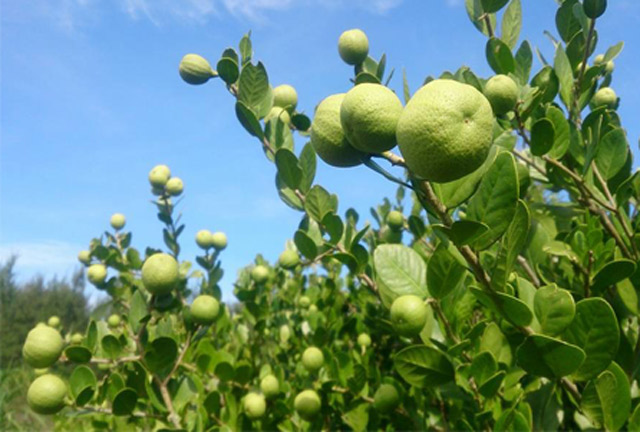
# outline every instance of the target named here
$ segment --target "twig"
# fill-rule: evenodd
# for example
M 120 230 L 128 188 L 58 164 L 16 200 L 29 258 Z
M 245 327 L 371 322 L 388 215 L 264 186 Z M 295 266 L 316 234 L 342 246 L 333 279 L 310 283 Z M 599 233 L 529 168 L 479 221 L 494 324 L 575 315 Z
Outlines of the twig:
M 521 255 L 519 255 L 517 259 L 519 264 L 531 280 L 536 288 L 540 287 L 541 283 L 537 275 L 526 259 Z

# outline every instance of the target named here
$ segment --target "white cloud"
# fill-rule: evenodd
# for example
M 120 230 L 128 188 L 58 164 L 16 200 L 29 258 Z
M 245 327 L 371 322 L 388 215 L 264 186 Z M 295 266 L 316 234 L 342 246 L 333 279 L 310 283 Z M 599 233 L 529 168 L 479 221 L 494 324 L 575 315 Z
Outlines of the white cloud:
M 74 269 L 78 267 L 77 254 L 82 248 L 73 244 L 54 240 L 45 240 L 41 242 L 19 242 L 0 245 L 0 262 L 4 262 L 14 255 L 18 256 L 15 268 L 16 274 L 19 279 L 27 279 L 33 275 L 40 274 L 47 276 L 57 275 L 61 277 L 70 276 Z

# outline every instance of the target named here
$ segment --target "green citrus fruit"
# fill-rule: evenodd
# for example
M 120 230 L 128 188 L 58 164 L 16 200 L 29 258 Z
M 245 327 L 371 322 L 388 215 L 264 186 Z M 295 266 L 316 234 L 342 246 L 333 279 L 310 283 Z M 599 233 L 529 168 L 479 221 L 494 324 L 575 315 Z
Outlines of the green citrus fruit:
M 385 243 L 396 244 L 401 243 L 402 239 L 402 230 L 397 230 L 393 229 L 386 225 L 381 227 L 379 234 L 381 241 Z
M 324 362 L 324 358 L 323 354 L 321 350 L 315 347 L 309 347 L 303 352 L 302 359 L 303 366 L 310 372 L 314 372 L 320 369 Z
M 180 178 L 176 177 L 171 177 L 167 182 L 165 187 L 167 192 L 171 195 L 174 196 L 178 196 L 182 193 L 184 189 L 184 185 L 182 180 Z
M 157 188 L 164 188 L 170 177 L 171 173 L 169 167 L 165 165 L 156 165 L 150 172 L 148 177 L 150 183 L 152 187 Z
M 360 333 L 357 339 L 358 346 L 367 347 L 371 346 L 372 341 L 370 336 L 366 333 Z
M 78 260 L 82 263 L 86 265 L 88 265 L 91 261 L 91 255 L 90 251 L 82 250 L 84 251 L 80 251 L 78 255 Z
M 218 250 L 218 251 L 223 250 L 226 248 L 228 242 L 226 234 L 222 232 L 216 232 L 212 234 L 211 241 L 211 246 Z
M 422 299 L 414 295 L 405 295 L 397 298 L 393 301 L 390 310 L 391 321 L 395 330 L 399 335 L 409 337 L 418 335 L 425 325 L 428 315 L 427 307 Z
M 398 145 L 408 167 L 415 174 L 427 180 L 438 182 L 450 182 L 475 171 L 486 160 L 492 141 L 492 134 L 494 118 L 492 108 L 485 96 L 472 86 L 451 80 L 439 79 L 427 84 L 417 91 L 408 103 L 401 116 L 397 130 Z
M 105 282 L 107 275 L 107 271 L 106 267 L 102 264 L 94 264 L 88 267 L 87 274 L 87 278 L 92 284 L 97 286 L 101 285 Z
M 256 419 L 261 417 L 265 415 L 266 409 L 266 403 L 265 398 L 263 395 L 256 393 L 248 393 L 244 399 L 244 407 L 245 413 L 248 417 L 252 419 Z
M 294 403 L 294 407 L 299 416 L 304 419 L 308 421 L 312 420 L 319 412 L 321 408 L 321 400 L 319 396 L 315 391 L 311 390 L 304 390 L 296 396 Z
M 351 167 L 361 164 L 364 154 L 353 147 L 351 145 L 345 136 L 340 120 L 340 108 L 345 96 L 344 92 L 325 98 L 317 107 L 311 128 L 311 143 L 315 151 L 322 160 L 328 164 L 337 167 Z
M 38 414 L 54 414 L 60 411 L 64 406 L 64 399 L 67 393 L 67 386 L 65 382 L 55 375 L 49 374 L 45 374 L 35 379 L 31 384 L 28 390 L 27 397 L 27 401 L 31 409 Z
M 110 220 L 110 224 L 115 230 L 119 230 L 123 228 L 125 226 L 126 220 L 124 215 L 120 213 L 116 213 L 111 216 Z
M 273 375 L 269 374 L 262 379 L 260 383 L 260 387 L 263 394 L 268 398 L 272 397 L 278 394 L 280 390 L 279 386 L 279 382 L 277 378 Z
M 194 299 L 190 309 L 191 315 L 194 322 L 202 324 L 210 324 L 214 322 L 219 312 L 219 303 L 217 299 L 209 295 L 200 295 Z
M 369 42 L 365 33 L 359 29 L 352 29 L 344 32 L 339 36 L 338 47 L 339 54 L 343 61 L 350 65 L 359 65 L 367 58 L 369 50 Z
M 396 144 L 396 131 L 403 109 L 402 103 L 393 91 L 383 85 L 370 83 L 364 83 L 355 86 L 345 95 L 340 111 L 340 120 L 346 137 L 351 145 L 362 152 L 371 153 L 380 153 L 392 149 Z
M 279 336 L 280 340 L 282 343 L 286 343 L 289 339 L 291 335 L 291 331 L 288 325 L 284 324 L 279 328 Z
M 614 90 L 609 87 L 603 87 L 596 92 L 593 97 L 591 101 L 591 108 L 594 109 L 599 107 L 604 106 L 611 109 L 615 109 L 617 102 L 617 96 Z
M 37 326 L 28 333 L 22 350 L 23 357 L 27 364 L 35 368 L 45 368 L 50 366 L 56 362 L 61 355 L 64 345 L 62 337 L 58 331 L 51 327 L 42 325 L 44 326 Z
M 115 328 L 119 326 L 121 322 L 121 318 L 120 316 L 116 314 L 113 314 L 108 317 L 107 322 L 108 326 L 112 328 Z
M 598 18 L 603 15 L 606 10 L 607 4 L 607 0 L 583 0 L 583 8 L 585 15 L 589 18 L 594 19 Z
M 513 110 L 518 99 L 519 95 L 519 90 L 517 85 L 513 79 L 506 75 L 500 74 L 494 76 L 488 80 L 485 86 L 484 94 L 490 103 L 494 113 L 497 115 L 503 115 Z
M 311 300 L 306 296 L 301 296 L 298 301 L 299 306 L 306 309 L 307 308 L 311 305 Z
M 267 281 L 269 275 L 269 271 L 268 268 L 262 265 L 256 265 L 251 271 L 251 277 L 255 283 L 260 284 L 261 284 Z
M 35 368 L 34 371 L 35 376 L 37 377 L 42 376 L 48 373 L 49 373 L 50 369 L 48 368 Z
M 273 105 L 279 107 L 287 109 L 289 112 L 293 112 L 297 106 L 298 100 L 298 96 L 295 88 L 288 84 L 284 84 L 278 86 L 273 89 Z
M 274 106 L 265 117 L 264 121 L 267 123 L 271 120 L 278 118 L 286 125 L 290 124 L 291 118 L 289 112 L 285 109 L 281 107 Z
M 175 288 L 179 280 L 179 270 L 177 261 L 170 255 L 163 253 L 157 253 L 147 258 L 142 267 L 142 281 L 146 289 L 152 294 L 159 295 L 168 293 Z
M 179 73 L 183 80 L 188 83 L 194 85 L 198 85 L 206 83 L 211 78 L 217 76 L 217 73 L 213 71 L 208 61 L 200 55 L 194 54 L 187 54 L 182 59 L 179 66 Z
M 313 313 L 312 314 L 317 312 L 318 310 L 317 306 L 315 304 L 311 304 L 309 307 L 309 313 Z
M 398 211 L 394 210 L 390 211 L 388 215 L 386 220 L 387 224 L 391 229 L 395 230 L 399 230 L 403 228 L 404 224 L 404 217 L 402 213 Z
M 60 319 L 59 317 L 54 315 L 55 316 L 52 316 L 48 319 L 47 324 L 50 327 L 54 328 L 58 328 L 60 325 L 61 324 Z
M 204 229 L 197 232 L 196 235 L 195 239 L 198 246 L 203 249 L 209 249 L 211 246 L 211 239 L 212 233 L 208 230 Z
M 399 402 L 399 395 L 397 390 L 394 385 L 388 384 L 382 384 L 375 393 L 374 398 L 374 407 L 379 411 L 383 413 L 387 413 L 392 411 L 398 406 Z
M 300 263 L 300 259 L 298 254 L 295 250 L 287 249 L 280 254 L 278 262 L 283 268 L 288 269 L 292 269 L 296 267 Z
M 70 340 L 71 344 L 77 345 L 82 343 L 84 339 L 84 337 L 82 334 L 78 333 L 74 333 L 71 337 Z

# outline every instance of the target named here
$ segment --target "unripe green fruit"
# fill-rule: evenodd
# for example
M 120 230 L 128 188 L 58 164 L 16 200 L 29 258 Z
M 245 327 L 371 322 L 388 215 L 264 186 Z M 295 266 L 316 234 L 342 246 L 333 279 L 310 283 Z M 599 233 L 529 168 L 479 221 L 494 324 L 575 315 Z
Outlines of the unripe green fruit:
M 583 0 L 583 8 L 585 15 L 589 18 L 594 19 L 598 18 L 603 15 L 606 10 L 607 4 L 607 0 Z
M 289 340 L 291 333 L 290 329 L 288 325 L 284 324 L 279 329 L 279 336 L 281 343 L 285 343 Z
M 397 333 L 402 336 L 410 337 L 418 335 L 425 325 L 428 315 L 428 310 L 422 299 L 414 295 L 405 295 L 395 299 L 391 306 L 390 313 L 392 325 Z
M 35 368 L 34 371 L 35 376 L 37 377 L 42 376 L 48 373 L 50 369 L 48 368 Z
M 337 167 L 351 167 L 361 164 L 365 154 L 355 149 L 349 142 L 344 133 L 340 119 L 340 108 L 345 96 L 344 92 L 326 97 L 317 107 L 311 128 L 311 143 L 315 151 L 322 160 L 328 164 Z
M 87 278 L 92 284 L 97 286 L 101 285 L 105 282 L 107 275 L 107 271 L 106 267 L 102 264 L 94 264 L 88 267 L 87 274 Z
M 403 106 L 396 94 L 388 88 L 380 84 L 365 83 L 354 86 L 346 95 L 341 105 L 340 114 L 341 125 L 349 142 L 354 148 L 367 153 L 380 153 L 392 149 L 396 144 L 396 131 L 399 120 L 403 112 Z
M 494 113 L 497 115 L 503 115 L 513 110 L 518 99 L 519 95 L 519 90 L 515 81 L 508 76 L 500 74 L 501 75 L 496 75 L 489 79 L 485 85 L 484 94 L 490 103 Z
M 262 265 L 256 265 L 251 271 L 251 277 L 255 283 L 260 284 L 261 284 L 267 281 L 269 275 L 269 271 L 268 268 Z
M 371 338 L 368 334 L 364 333 L 362 333 L 358 336 L 357 341 L 358 345 L 364 347 L 368 347 L 370 346 L 372 342 Z
M 50 366 L 56 362 L 61 355 L 64 345 L 63 340 L 59 332 L 51 327 L 44 325 L 42 326 L 37 326 L 28 333 L 22 350 L 23 357 L 26 363 L 35 368 L 45 368 Z
M 120 316 L 116 314 L 112 314 L 112 315 L 108 317 L 107 322 L 108 326 L 112 328 L 115 328 L 119 326 L 121 322 L 121 318 Z
M 35 379 L 28 389 L 27 397 L 27 401 L 31 409 L 38 414 L 50 415 L 59 412 L 64 406 L 64 399 L 67 393 L 67 386 L 65 382 L 57 376 L 50 374 L 46 374 Z
M 245 413 L 248 417 L 252 419 L 256 419 L 261 417 L 265 415 L 266 409 L 266 403 L 265 398 L 263 395 L 256 393 L 249 393 L 245 396 L 244 403 L 244 407 Z
M 369 49 L 369 42 L 365 33 L 359 29 L 352 29 L 344 32 L 340 35 L 338 43 L 338 50 L 340 56 L 344 62 L 350 65 L 358 65 L 365 61 L 368 55 Z
M 206 59 L 199 55 L 195 54 L 187 54 L 182 59 L 179 66 L 179 73 L 183 80 L 188 83 L 194 85 L 198 85 L 206 83 L 211 78 L 217 76 Z
M 308 310 L 310 311 L 308 312 L 312 314 L 317 312 L 318 310 L 317 306 L 315 304 L 311 304 L 313 305 L 310 305 Z
M 207 249 L 211 247 L 211 239 L 212 233 L 208 230 L 204 229 L 199 231 L 196 234 L 195 240 L 197 245 L 201 248 L 206 250 Z
M 304 352 L 302 356 L 302 361 L 303 365 L 307 370 L 311 372 L 315 372 L 320 369 L 323 365 L 324 361 L 324 357 L 322 351 L 315 347 L 308 347 Z
M 71 344 L 77 345 L 82 343 L 84 339 L 84 337 L 82 334 L 78 333 L 75 333 L 71 336 L 70 340 Z
M 228 241 L 227 238 L 226 234 L 222 232 L 216 232 L 212 234 L 211 239 L 211 246 L 217 250 L 220 251 L 220 250 L 224 250 L 227 246 Z
M 264 121 L 267 123 L 271 120 L 277 118 L 281 120 L 285 125 L 290 125 L 291 119 L 289 112 L 285 109 L 274 105 L 265 117 Z
M 153 188 L 164 188 L 170 177 L 171 173 L 169 167 L 165 165 L 156 165 L 150 172 L 148 177 L 150 183 Z
M 395 230 L 399 230 L 403 228 L 404 224 L 404 217 L 402 213 L 398 211 L 394 210 L 390 211 L 388 215 L 386 220 L 387 224 L 391 229 Z
M 301 296 L 298 301 L 299 306 L 306 309 L 307 308 L 311 305 L 311 300 L 306 296 Z
M 83 250 L 78 253 L 78 260 L 82 263 L 86 265 L 88 265 L 91 261 L 91 252 L 89 251 Z
M 213 323 L 217 317 L 219 312 L 219 303 L 217 299 L 209 295 L 200 295 L 194 299 L 190 309 L 191 315 L 194 322 L 205 325 Z
M 300 259 L 298 253 L 293 250 L 288 249 L 283 251 L 279 257 L 279 263 L 283 268 L 288 269 L 292 269 L 296 267 L 300 263 Z
M 321 400 L 319 396 L 315 391 L 311 390 L 304 390 L 296 396 L 294 403 L 294 407 L 298 415 L 303 419 L 309 421 L 313 419 L 319 412 L 321 408 Z
M 167 294 L 175 288 L 179 280 L 179 270 L 177 261 L 170 255 L 163 253 L 158 253 L 147 258 L 142 268 L 142 281 L 145 287 L 151 294 L 158 295 Z
M 379 232 L 380 238 L 383 242 L 391 244 L 396 244 L 401 243 L 402 239 L 402 234 L 403 234 L 401 230 L 396 230 L 392 229 L 388 226 L 382 226 Z
M 261 380 L 260 385 L 261 390 L 267 399 L 268 398 L 272 397 L 278 394 L 280 390 L 279 383 L 278 379 L 272 374 L 266 376 Z
M 110 220 L 110 224 L 115 230 L 119 230 L 123 228 L 125 226 L 126 220 L 125 216 L 120 213 L 116 213 L 111 216 Z
M 184 185 L 182 180 L 180 178 L 176 177 L 171 177 L 167 182 L 165 187 L 167 192 L 172 196 L 178 196 L 182 193 L 184 189 Z
M 597 66 L 602 64 L 603 63 L 605 58 L 604 54 L 599 54 L 595 56 L 594 59 L 593 63 Z
M 48 319 L 47 324 L 49 327 L 56 328 L 60 327 L 61 322 L 59 317 L 54 315 L 55 316 L 52 316 Z
M 284 84 L 278 86 L 273 89 L 273 105 L 279 107 L 287 109 L 289 112 L 293 112 L 297 106 L 298 100 L 298 96 L 295 88 L 288 84 Z
M 617 104 L 617 96 L 614 90 L 609 87 L 605 87 L 598 90 L 594 95 L 591 101 L 591 108 L 594 109 L 603 106 L 605 106 L 610 109 L 615 109 Z
M 394 385 L 388 384 L 382 384 L 375 393 L 374 398 L 374 406 L 379 412 L 384 413 L 388 413 L 394 410 L 398 406 L 400 398 L 397 390 Z

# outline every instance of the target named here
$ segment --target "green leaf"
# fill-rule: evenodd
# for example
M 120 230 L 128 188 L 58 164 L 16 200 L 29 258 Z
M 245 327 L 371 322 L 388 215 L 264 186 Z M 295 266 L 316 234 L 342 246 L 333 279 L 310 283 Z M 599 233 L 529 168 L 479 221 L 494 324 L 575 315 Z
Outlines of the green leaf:
M 519 326 L 526 326 L 530 324 L 533 318 L 533 314 L 526 303 L 516 297 L 503 293 L 498 292 L 491 296 L 481 289 L 474 287 L 470 287 L 471 292 L 485 306 L 492 309 L 497 313 L 501 315 L 514 325 Z
M 553 124 L 554 134 L 553 146 L 547 155 L 555 159 L 559 159 L 563 157 L 566 152 L 569 148 L 570 138 L 570 126 L 563 112 L 555 106 L 550 105 L 547 109 L 546 114 L 546 118 Z
M 502 432 L 521 431 L 530 430 L 530 426 L 524 414 L 512 408 L 504 411 L 498 419 L 493 429 L 494 432 Z
M 583 350 L 578 347 L 550 337 L 542 335 L 529 335 L 517 350 L 516 355 L 518 365 L 532 375 L 544 377 L 551 379 L 563 377 L 575 372 L 585 360 L 585 354 Z
M 237 61 L 231 58 L 226 57 L 222 57 L 218 62 L 216 68 L 219 75 L 224 82 L 229 85 L 234 84 L 238 80 L 239 74 L 239 67 Z
M 628 429 L 629 431 L 640 430 L 640 404 L 638 404 L 634 410 L 629 420 Z
M 73 371 L 69 379 L 70 392 L 75 401 L 78 406 L 83 406 L 91 400 L 94 394 L 97 384 L 97 378 L 91 369 L 86 366 L 78 366 Z
M 529 42 L 525 40 L 522 43 L 515 56 L 515 69 L 514 74 L 519 78 L 520 84 L 524 85 L 528 82 L 531 71 L 533 59 L 533 54 Z
M 420 255 L 414 250 L 406 246 L 399 244 L 384 244 L 377 247 L 373 254 L 373 262 L 376 273 L 376 277 L 382 302 L 386 307 L 390 307 L 391 303 L 398 297 L 405 295 L 415 295 L 421 298 L 426 298 L 428 294 L 426 283 L 426 266 Z
M 502 152 L 498 156 L 483 178 L 478 190 L 468 203 L 467 214 L 468 219 L 484 223 L 489 227 L 489 231 L 479 237 L 474 241 L 474 245 L 480 250 L 485 249 L 495 242 L 506 230 L 515 213 L 519 194 L 519 188 L 515 161 L 510 153 Z
M 85 363 L 89 362 L 92 356 L 91 351 L 87 348 L 83 346 L 76 345 L 72 345 L 65 348 L 64 354 L 71 362 L 78 363 Z
M 608 180 L 614 177 L 622 168 L 627 160 L 628 150 L 628 145 L 626 136 L 623 130 L 619 128 L 615 128 L 604 135 L 597 147 L 597 151 L 595 157 L 595 162 L 598 169 L 604 178 Z
M 251 60 L 253 54 L 252 47 L 251 38 L 250 40 L 251 32 L 243 36 L 239 44 L 239 47 L 242 58 L 242 64 L 244 65 Z
M 481 19 L 484 15 L 485 12 L 482 5 L 481 0 L 465 0 L 465 4 L 467 13 L 470 19 L 476 28 L 485 35 L 489 37 L 489 31 L 486 24 L 485 20 Z M 490 14 L 489 17 L 490 24 L 492 29 L 496 29 L 496 18 L 495 14 Z
M 498 371 L 498 365 L 496 360 L 492 353 L 488 351 L 483 351 L 474 357 L 470 366 L 469 371 L 470 374 L 474 379 L 477 385 L 481 385 Z
M 572 68 L 568 58 L 562 46 L 558 44 L 554 59 L 554 70 L 559 82 L 560 94 L 562 100 L 567 107 L 571 107 L 574 78 Z
M 493 13 L 497 12 L 501 9 L 507 4 L 509 0 L 481 0 L 482 7 L 485 13 Z
M 276 180 L 276 187 L 278 191 L 279 196 L 284 203 L 295 210 L 302 211 L 304 210 L 304 206 L 302 201 L 298 195 L 291 189 L 286 186 L 280 178 L 280 176 L 276 174 L 275 178 Z
M 327 213 L 323 219 L 322 224 L 325 228 L 330 237 L 330 243 L 337 244 L 341 240 L 344 230 L 344 225 L 340 217 L 332 213 Z
M 403 95 L 405 106 L 411 98 L 411 95 L 409 86 L 406 73 L 406 71 L 403 67 Z
M 285 185 L 292 189 L 297 189 L 302 179 L 302 170 L 296 156 L 289 150 L 285 148 L 280 148 L 275 155 L 275 160 L 279 175 Z
M 379 78 L 375 75 L 371 73 L 365 72 L 361 72 L 359 73 L 358 73 L 355 79 L 355 85 L 366 83 L 381 84 L 381 82 Z
M 498 74 L 506 74 L 515 72 L 515 61 L 509 47 L 501 40 L 495 37 L 491 37 L 487 42 L 485 52 L 487 60 L 491 68 Z
M 299 164 L 302 170 L 302 175 L 299 188 L 305 195 L 310 189 L 313 184 L 315 177 L 317 160 L 315 152 L 311 144 L 307 143 L 302 150 L 299 157 Z
M 607 63 L 609 61 L 613 60 L 620 54 L 623 49 L 624 45 L 624 44 L 623 40 L 615 45 L 610 47 L 606 52 L 604 56 L 603 63 Z
M 449 252 L 447 244 L 440 242 L 429 261 L 427 269 L 427 283 L 428 289 L 432 296 L 437 299 L 441 299 L 456 289 L 465 276 L 466 267 L 462 264 Z
M 136 406 L 138 396 L 135 390 L 131 388 L 125 388 L 118 392 L 113 401 L 112 408 L 113 414 L 117 416 L 123 416 L 131 414 L 134 410 Z
M 130 304 L 130 308 L 128 316 L 129 325 L 130 325 L 133 332 L 136 333 L 139 331 L 142 321 L 146 319 L 149 315 L 147 304 L 141 291 L 140 290 L 136 290 L 131 297 Z
M 118 339 L 114 335 L 108 334 L 102 338 L 101 342 L 102 350 L 109 358 L 114 359 L 118 357 L 122 349 L 122 347 Z
M 522 25 L 522 11 L 521 0 L 511 0 L 511 1 L 504 14 L 502 20 L 502 27 L 501 38 L 510 49 L 514 49 L 516 46 L 519 38 Z
M 498 291 L 504 291 L 504 286 L 520 253 L 525 246 L 531 222 L 530 212 L 524 201 L 519 200 L 517 206 L 516 211 L 503 239 L 501 247 L 496 259 L 496 264 L 491 277 L 491 284 L 494 289 Z
M 264 139 L 264 134 L 261 126 L 254 112 L 242 102 L 238 101 L 235 107 L 236 115 L 241 124 L 251 135 L 256 137 L 260 139 L 260 140 Z
M 265 67 L 260 61 L 256 66 L 250 63 L 244 64 L 240 73 L 238 84 L 238 92 L 237 99 L 250 109 L 255 113 L 259 113 L 265 100 L 269 94 L 269 82 Z
M 337 212 L 337 207 L 336 198 L 331 196 L 325 189 L 318 185 L 314 185 L 306 196 L 305 203 L 305 209 L 311 218 L 320 223 L 326 214 L 330 212 Z
M 315 243 L 305 232 L 301 230 L 297 230 L 294 235 L 294 241 L 297 248 L 303 256 L 310 260 L 314 260 L 318 253 L 317 247 Z
M 429 388 L 439 386 L 450 382 L 454 380 L 454 369 L 452 364 L 446 356 L 435 348 L 422 345 L 410 346 L 397 353 L 393 358 L 395 369 L 405 381 L 414 386 L 420 388 Z
M 265 135 L 267 139 L 272 145 L 276 151 L 280 149 L 287 149 L 293 152 L 294 148 L 294 144 L 293 135 L 288 125 L 281 121 L 279 117 L 277 118 L 273 118 L 265 124 Z M 272 154 L 265 148 L 264 150 L 267 156 L 270 160 L 274 159 Z
M 592 289 L 595 292 L 601 292 L 605 289 L 629 277 L 635 273 L 636 267 L 634 262 L 626 259 L 619 259 L 608 263 L 599 270 L 593 278 Z
M 480 344 L 480 350 L 482 351 L 486 350 L 491 352 L 499 363 L 503 363 L 510 367 L 512 360 L 512 355 L 509 343 L 497 324 L 491 323 L 485 327 Z
M 578 0 L 565 0 L 556 13 L 555 21 L 558 32 L 563 40 L 564 42 L 569 42 L 575 34 L 582 29 L 580 22 L 574 14 L 573 9 L 574 5 L 578 3 Z
M 611 365 L 594 380 L 589 382 L 584 388 L 581 403 L 581 408 L 588 418 L 597 425 L 605 427 L 607 431 L 617 431 L 623 427 L 629 417 L 631 410 L 631 391 L 629 381 L 625 373 L 621 367 L 612 361 Z M 637 430 L 630 426 L 633 420 L 631 418 L 628 430 Z
M 531 129 L 531 153 L 535 156 L 542 156 L 550 151 L 554 144 L 555 134 L 554 124 L 549 120 L 545 118 L 541 118 L 534 123 Z
M 563 334 L 563 339 L 582 348 L 586 354 L 586 360 L 572 376 L 577 380 L 590 380 L 606 369 L 614 358 L 618 350 L 620 335 L 616 316 L 610 305 L 603 298 L 594 297 L 581 300 L 576 305 L 576 312 L 573 321 Z
M 348 409 L 342 416 L 344 421 L 353 431 L 358 432 L 363 432 L 367 430 L 367 426 L 369 419 L 369 404 L 363 401 L 358 402 L 354 402 L 355 406 L 348 406 L 347 409 Z
M 291 116 L 291 121 L 294 127 L 299 131 L 305 132 L 309 130 L 311 126 L 311 121 L 307 115 L 300 113 L 296 113 Z
M 536 292 L 534 298 L 534 311 L 537 319 L 541 326 L 542 332 L 553 337 L 563 332 L 565 328 L 571 324 L 575 314 L 575 305 L 572 294 L 565 290 L 559 288 L 554 284 L 539 288 Z
M 169 337 L 159 337 L 146 347 L 144 355 L 144 360 L 149 370 L 154 373 L 164 378 L 171 370 L 178 356 L 178 347 L 176 341 Z
M 474 240 L 489 230 L 488 226 L 480 222 L 461 220 L 453 223 L 451 227 L 447 227 L 439 224 L 431 224 L 432 228 L 436 229 L 444 234 L 455 244 L 459 246 L 470 244 Z

